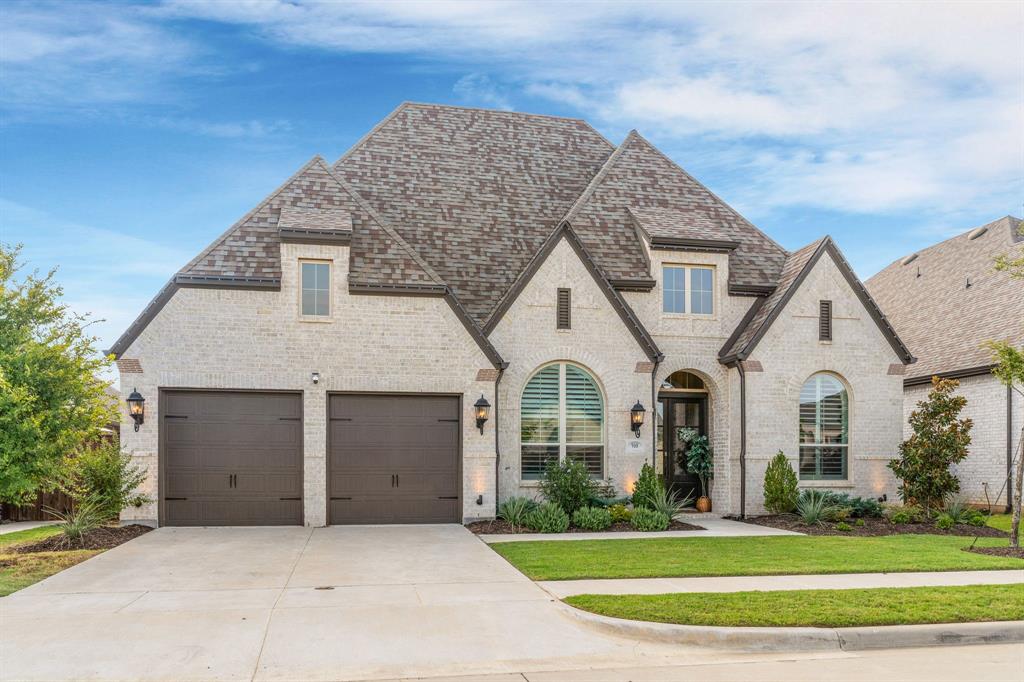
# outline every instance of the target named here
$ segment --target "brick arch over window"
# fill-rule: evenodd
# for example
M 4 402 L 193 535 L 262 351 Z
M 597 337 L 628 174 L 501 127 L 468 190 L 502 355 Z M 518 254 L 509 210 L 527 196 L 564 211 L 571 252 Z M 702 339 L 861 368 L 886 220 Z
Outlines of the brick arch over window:
M 848 383 L 838 374 L 828 371 L 821 371 L 813 374 L 804 381 L 799 394 L 798 426 L 799 475 L 802 480 L 847 480 L 849 476 L 849 450 L 851 414 L 851 396 Z
M 606 400 L 603 390 L 594 375 L 582 365 L 565 361 L 555 361 L 538 368 L 527 381 L 520 396 L 520 475 L 523 480 L 538 480 L 550 462 L 570 459 L 582 462 L 593 477 L 603 478 L 605 457 Z

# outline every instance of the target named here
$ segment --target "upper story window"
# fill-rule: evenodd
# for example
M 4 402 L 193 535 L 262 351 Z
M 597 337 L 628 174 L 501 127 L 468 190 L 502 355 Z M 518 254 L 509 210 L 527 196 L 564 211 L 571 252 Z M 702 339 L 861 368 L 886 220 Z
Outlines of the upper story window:
M 301 279 L 301 315 L 306 316 L 330 316 L 330 264 L 325 262 L 303 261 L 300 263 Z
M 581 367 L 566 363 L 556 363 L 540 368 L 528 382 L 521 396 L 521 475 L 523 480 L 540 479 L 549 462 L 570 459 L 581 461 L 593 477 L 603 476 L 603 449 L 604 419 L 603 398 L 595 379 Z
M 668 313 L 703 315 L 714 315 L 714 269 L 710 267 L 667 265 L 663 267 L 663 312 Z
M 799 471 L 801 479 L 847 479 L 849 416 L 848 394 L 844 385 L 836 376 L 825 373 L 817 373 L 809 378 L 801 390 L 799 410 Z

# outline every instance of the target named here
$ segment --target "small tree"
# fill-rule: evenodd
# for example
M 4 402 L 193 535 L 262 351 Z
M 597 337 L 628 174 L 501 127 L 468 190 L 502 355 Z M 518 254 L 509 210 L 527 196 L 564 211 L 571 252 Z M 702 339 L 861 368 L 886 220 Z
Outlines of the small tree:
M 968 400 L 953 393 L 960 384 L 957 380 L 932 377 L 932 388 L 926 400 L 917 403 L 918 409 L 912 412 L 909 421 L 913 434 L 899 446 L 900 457 L 889 462 L 888 466 L 902 482 L 900 494 L 905 504 L 917 503 L 927 508 L 941 507 L 947 497 L 960 491 L 959 479 L 950 471 L 951 465 L 961 462 L 967 457 L 967 448 L 971 441 L 970 431 L 974 423 L 969 418 L 959 419 L 960 413 Z
M 106 521 L 117 518 L 122 510 L 130 506 L 139 506 L 150 501 L 148 497 L 136 492 L 147 477 L 146 471 L 133 464 L 129 454 L 121 452 L 119 443 L 115 440 L 92 447 L 87 447 L 75 454 L 67 456 L 62 467 L 57 487 L 73 498 L 77 504 L 86 501 L 92 501 L 101 520 Z
M 20 266 L 17 259 L 21 248 L 0 245 L 0 502 L 18 504 L 54 480 L 64 455 L 81 449 L 83 444 L 97 438 L 101 427 L 113 420 L 114 408 L 97 373 L 110 363 L 94 349 L 95 338 L 86 334 L 88 320 L 59 302 L 63 290 L 53 282 L 54 271 L 43 277 L 32 274 L 17 282 L 13 279 Z
M 539 489 L 544 498 L 560 507 L 570 517 L 578 509 L 588 505 L 591 498 L 603 490 L 602 483 L 591 478 L 586 466 L 578 460 L 568 458 L 561 462 L 555 461 L 549 462 L 539 483 Z
M 1019 349 L 1004 341 L 991 341 L 986 344 L 992 352 L 996 366 L 992 371 L 999 381 L 1018 393 L 1024 395 L 1024 349 Z M 1013 488 L 1012 517 L 1010 536 L 1010 544 L 1014 547 L 1020 547 L 1019 532 L 1020 528 L 1024 481 L 1024 428 L 1022 428 L 1021 436 L 1018 442 L 1017 450 L 1013 457 L 1013 468 L 1015 472 L 1015 482 Z M 1012 472 L 1007 471 L 1008 482 Z
M 634 487 L 632 495 L 632 500 L 634 507 L 638 508 L 642 507 L 653 508 L 653 503 L 658 492 L 663 486 L 653 466 L 648 463 L 644 463 Z
M 798 481 L 796 473 L 783 452 L 780 450 L 767 467 L 764 479 L 764 500 L 765 507 L 770 513 L 779 514 L 791 513 L 796 510 L 798 498 Z

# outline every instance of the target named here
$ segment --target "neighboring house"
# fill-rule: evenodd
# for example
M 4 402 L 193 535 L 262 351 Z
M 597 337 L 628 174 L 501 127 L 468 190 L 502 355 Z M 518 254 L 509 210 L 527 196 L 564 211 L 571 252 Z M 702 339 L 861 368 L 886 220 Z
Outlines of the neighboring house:
M 901 438 L 902 374 L 912 358 L 828 237 L 789 254 L 633 131 L 616 147 L 582 120 L 434 105 L 402 104 L 333 165 L 316 156 L 174 276 L 114 346 L 125 395 L 137 388 L 147 402 L 141 429 L 123 428 L 123 447 L 150 470 L 149 492 L 159 503 L 124 514 L 169 525 L 454 522 L 494 516 L 500 499 L 534 493 L 547 460 L 573 457 L 623 492 L 630 491 L 643 462 L 653 462 L 673 487 L 691 491 L 696 483 L 676 462 L 694 435 L 708 433 L 715 450 L 714 509 L 721 514 L 759 511 L 766 463 L 780 449 L 790 456 L 804 483 L 872 496 L 895 492 L 886 464 Z M 647 416 L 634 436 L 630 410 L 640 402 Z M 490 403 L 486 422 L 478 424 L 475 403 Z
M 1005 505 L 1010 498 L 1007 477 L 1024 422 L 1024 399 L 1000 383 L 991 373 L 993 365 L 990 351 L 982 345 L 989 340 L 1002 340 L 1024 347 L 1024 282 L 994 270 L 995 257 L 1024 250 L 1021 220 L 1010 215 L 899 259 L 868 280 L 867 286 L 918 360 L 904 377 L 904 407 L 905 419 L 928 394 L 932 375 L 959 379 L 959 393 L 969 400 L 962 414 L 974 421 L 969 457 L 955 468 L 964 497 L 977 504 Z M 905 420 L 904 432 L 909 437 L 909 427 Z

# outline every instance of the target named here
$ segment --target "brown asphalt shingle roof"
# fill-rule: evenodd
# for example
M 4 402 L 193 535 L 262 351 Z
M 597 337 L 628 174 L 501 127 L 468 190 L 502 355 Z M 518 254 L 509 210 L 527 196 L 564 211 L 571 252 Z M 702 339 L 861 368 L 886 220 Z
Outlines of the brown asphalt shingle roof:
M 918 362 L 908 368 L 907 379 L 991 365 L 991 353 L 981 345 L 986 340 L 1005 340 L 1024 347 L 1024 282 L 992 269 L 996 255 L 1024 252 L 1024 237 L 1019 234 L 1021 219 L 1007 216 L 917 252 L 894 262 L 867 281 L 868 288 L 902 338 L 918 358 Z M 983 229 L 984 233 L 974 239 L 969 237 Z

